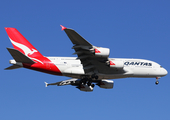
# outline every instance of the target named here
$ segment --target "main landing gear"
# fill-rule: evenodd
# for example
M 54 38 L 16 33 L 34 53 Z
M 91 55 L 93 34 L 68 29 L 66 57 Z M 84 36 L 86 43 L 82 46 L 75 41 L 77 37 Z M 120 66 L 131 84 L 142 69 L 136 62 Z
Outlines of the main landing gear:
M 94 74 L 88 77 L 86 77 L 86 76 L 82 78 L 80 84 L 82 84 L 94 87 L 96 85 L 92 84 L 93 80 L 94 79 L 98 80 L 98 76 L 95 74 Z
M 96 74 L 94 74 L 92 75 L 91 76 L 92 80 L 94 77 L 97 81 L 98 77 Z
M 157 81 L 161 78 L 160 77 L 156 77 L 156 81 L 155 84 L 158 85 L 159 83 L 159 81 Z

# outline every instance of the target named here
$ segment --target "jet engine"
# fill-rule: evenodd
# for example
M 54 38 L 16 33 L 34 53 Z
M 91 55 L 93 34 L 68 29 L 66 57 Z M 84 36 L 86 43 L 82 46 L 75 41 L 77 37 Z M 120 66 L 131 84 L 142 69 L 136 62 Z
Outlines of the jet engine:
M 110 80 L 102 80 L 97 84 L 100 88 L 111 89 L 112 89 L 114 84 L 114 81 Z
M 80 91 L 90 92 L 93 91 L 93 86 L 89 86 L 86 84 L 82 84 L 78 87 L 76 88 L 80 89 Z
M 111 49 L 107 48 L 98 47 L 94 49 L 94 55 L 100 57 L 108 57 L 110 54 L 110 50 Z
M 113 68 L 122 69 L 124 66 L 124 62 L 119 60 L 110 60 L 112 61 L 107 61 L 107 65 L 111 68 Z

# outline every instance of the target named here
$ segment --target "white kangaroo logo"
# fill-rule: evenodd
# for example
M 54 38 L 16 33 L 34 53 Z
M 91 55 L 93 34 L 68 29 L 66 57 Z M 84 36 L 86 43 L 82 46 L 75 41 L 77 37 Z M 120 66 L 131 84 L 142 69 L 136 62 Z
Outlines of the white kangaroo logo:
M 31 55 L 35 52 L 39 52 L 37 50 L 33 49 L 32 50 L 30 53 L 27 54 Z
M 26 46 L 22 44 L 16 42 L 11 39 L 10 40 L 12 43 L 13 44 L 23 50 L 25 55 L 27 55 L 25 56 L 31 55 L 36 52 L 39 52 L 37 50 L 33 49 L 32 50 L 30 49 Z
M 33 53 L 38 52 L 38 51 L 32 48 L 32 50 L 30 49 L 26 46 L 22 44 L 18 43 L 14 41 L 10 38 L 9 38 L 12 43 L 13 44 L 24 51 L 24 54 L 29 57 L 28 55 L 32 55 Z M 43 63 L 43 62 L 35 58 L 31 58 L 30 56 L 30 58 L 35 60 L 41 63 L 42 65 Z

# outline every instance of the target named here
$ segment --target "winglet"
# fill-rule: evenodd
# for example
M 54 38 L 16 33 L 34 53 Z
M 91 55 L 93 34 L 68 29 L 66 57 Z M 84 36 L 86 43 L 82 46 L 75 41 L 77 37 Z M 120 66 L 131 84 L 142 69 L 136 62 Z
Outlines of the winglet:
M 62 31 L 66 29 L 67 29 L 67 28 L 61 25 L 60 25 L 62 29 Z
M 45 83 L 45 87 L 49 86 L 48 85 L 48 83 L 47 82 L 43 82 Z

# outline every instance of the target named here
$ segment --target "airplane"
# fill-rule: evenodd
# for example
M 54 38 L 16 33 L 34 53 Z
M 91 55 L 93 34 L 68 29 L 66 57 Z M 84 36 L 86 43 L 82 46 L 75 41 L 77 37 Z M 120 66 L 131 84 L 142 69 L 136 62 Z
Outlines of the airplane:
M 137 59 L 115 58 L 109 58 L 110 52 L 110 48 L 98 47 L 93 45 L 86 40 L 75 31 L 73 29 L 67 28 L 61 25 L 60 25 L 62 29 L 67 35 L 73 44 L 72 50 L 73 48 L 76 52 L 72 54 L 77 54 L 77 57 L 46 57 L 41 54 L 19 31 L 15 28 L 5 27 L 5 29 L 12 44 L 14 48 L 6 48 L 14 59 L 9 61 L 12 66 L 6 68 L 6 70 L 10 70 L 20 68 L 25 68 L 54 75 L 70 77 L 71 79 L 66 80 L 54 83 L 46 83 L 45 81 L 45 86 L 55 85 L 59 86 L 70 85 L 74 86 L 81 91 L 89 92 L 93 91 L 94 86 L 97 85 L 101 88 L 112 89 L 115 83 L 110 79 L 127 78 L 157 78 L 155 83 L 157 86 L 159 82 L 158 79 L 168 74 L 167 70 L 157 63 L 149 60 L 141 59 Z

